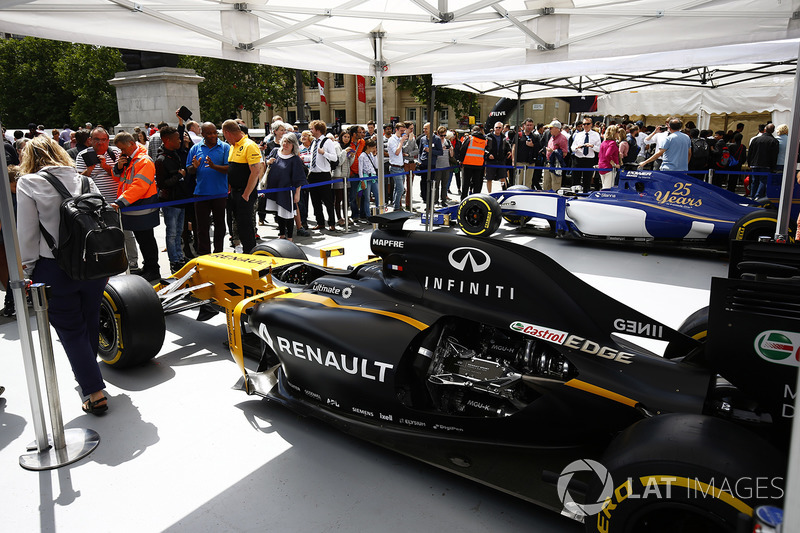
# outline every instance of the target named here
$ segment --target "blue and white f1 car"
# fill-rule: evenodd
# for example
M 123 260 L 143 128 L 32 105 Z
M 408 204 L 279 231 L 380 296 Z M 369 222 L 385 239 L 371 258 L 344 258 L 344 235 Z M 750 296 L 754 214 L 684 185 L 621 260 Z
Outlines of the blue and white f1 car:
M 601 191 L 562 194 L 532 190 L 522 186 L 514 186 L 505 191 L 468 196 L 459 205 L 438 209 L 436 214 L 447 215 L 467 234 L 473 236 L 488 236 L 495 232 L 503 219 L 514 225 L 523 225 L 532 218 L 547 220 L 556 236 L 570 236 L 583 239 L 694 244 L 718 244 L 726 246 L 729 239 L 754 240 L 763 235 L 774 236 L 778 213 L 744 197 L 684 174 L 652 171 L 629 171 L 621 173 L 618 185 Z M 442 220 L 448 217 L 438 216 L 434 220 Z

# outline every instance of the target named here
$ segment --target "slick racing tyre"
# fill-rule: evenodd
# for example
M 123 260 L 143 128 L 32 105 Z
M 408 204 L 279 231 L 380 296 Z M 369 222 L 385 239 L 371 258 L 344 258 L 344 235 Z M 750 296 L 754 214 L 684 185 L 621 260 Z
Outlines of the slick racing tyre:
M 504 213 L 502 216 L 503 220 L 515 226 L 524 226 L 529 220 L 530 222 L 531 217 L 518 215 L 508 214 Z M 505 190 L 510 191 L 531 191 L 531 189 L 523 185 L 514 185 Z
M 680 326 L 677 331 L 698 341 L 704 343 L 706 339 L 708 331 L 709 307 L 707 306 L 692 313 Z M 665 349 L 664 357 L 667 359 L 673 359 L 687 354 L 679 353 L 678 348 L 671 344 Z
M 590 505 L 601 500 L 605 502 L 603 509 L 585 518 L 586 530 L 590 532 L 623 533 L 735 533 L 740 524 L 748 521 L 755 507 L 766 504 L 779 506 L 784 493 L 785 459 L 782 453 L 753 433 L 724 420 L 708 416 L 684 414 L 665 414 L 636 423 L 613 440 L 601 462 L 605 471 L 590 484 L 585 505 L 588 510 L 596 511 Z
M 777 212 L 770 209 L 764 209 L 749 213 L 738 220 L 735 224 L 731 231 L 730 239 L 740 241 L 757 241 L 759 237 L 766 236 L 771 238 L 775 235 L 777 224 Z
M 281 258 L 307 260 L 308 258 L 301 248 L 292 242 L 285 239 L 274 239 L 269 241 L 256 245 L 251 252 L 252 255 L 261 255 Z
M 498 228 L 501 222 L 501 209 L 499 203 L 491 196 L 484 194 L 474 194 L 466 198 L 460 203 L 457 216 L 458 224 L 462 231 L 468 235 L 476 237 L 487 237 L 494 233 Z
M 142 277 L 135 275 L 111 276 L 106 286 L 100 309 L 100 334 L 98 356 L 104 363 L 117 368 L 124 368 L 142 364 L 156 356 L 162 347 L 165 336 L 165 320 L 163 310 L 159 299 L 151 284 Z

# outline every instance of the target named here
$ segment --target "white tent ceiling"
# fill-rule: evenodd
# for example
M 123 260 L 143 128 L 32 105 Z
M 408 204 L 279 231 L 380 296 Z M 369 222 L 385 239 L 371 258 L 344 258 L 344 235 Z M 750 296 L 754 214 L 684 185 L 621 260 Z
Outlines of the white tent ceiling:
M 434 84 L 498 97 L 517 98 L 519 93 L 522 99 L 587 95 L 601 95 L 633 90 L 654 85 L 664 87 L 720 88 L 757 80 L 771 80 L 794 76 L 800 44 L 798 38 L 778 41 L 741 44 L 633 55 L 547 64 L 496 67 L 477 71 L 445 72 L 432 75 Z
M 380 28 L 384 32 L 383 55 L 386 76 L 453 71 L 499 66 L 544 65 L 567 61 L 590 60 L 628 55 L 791 38 L 800 36 L 794 15 L 800 0 L 532 0 L 390 0 L 259 0 L 243 3 L 226 0 L 81 0 L 77 2 L 37 0 L 0 0 L 0 32 L 127 48 L 224 58 L 305 69 L 358 74 L 374 74 L 375 56 L 370 33 Z
M 670 114 L 687 115 L 697 113 L 701 111 L 708 114 L 731 113 L 786 112 L 792 108 L 794 77 L 783 76 L 773 79 L 759 80 L 711 90 L 707 88 L 678 88 L 655 86 L 638 90 L 619 92 L 598 96 L 597 109 L 599 114 L 620 116 L 625 114 L 650 115 L 665 115 Z

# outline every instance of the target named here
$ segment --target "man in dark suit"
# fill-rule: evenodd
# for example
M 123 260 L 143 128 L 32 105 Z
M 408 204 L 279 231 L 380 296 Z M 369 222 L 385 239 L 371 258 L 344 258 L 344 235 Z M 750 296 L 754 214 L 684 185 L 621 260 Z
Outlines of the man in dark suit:
M 777 162 L 779 147 L 778 141 L 773 134 L 776 127 L 771 123 L 766 126 L 764 134 L 758 136 L 752 139 L 748 151 L 748 163 L 751 170 L 756 174 L 752 176 L 751 187 L 751 198 L 755 199 L 766 196 L 766 191 L 767 175 L 757 175 L 761 172 L 774 172 Z

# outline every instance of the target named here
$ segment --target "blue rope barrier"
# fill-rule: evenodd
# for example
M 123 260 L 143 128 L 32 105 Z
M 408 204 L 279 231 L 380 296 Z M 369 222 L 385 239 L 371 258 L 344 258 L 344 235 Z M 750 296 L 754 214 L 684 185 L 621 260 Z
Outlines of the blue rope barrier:
M 184 199 L 137 206 L 133 205 L 119 210 L 125 212 L 166 207 L 229 197 L 228 193 L 219 195 L 200 196 Z M 484 165 L 484 167 L 494 168 L 546 170 L 575 171 L 585 171 L 590 170 L 602 172 L 612 171 L 612 168 L 603 169 L 591 167 L 592 169 L 572 167 L 546 167 L 518 165 L 514 166 L 496 165 Z M 728 175 L 775 176 L 782 176 L 778 172 L 729 171 L 720 169 L 712 169 L 717 173 Z M 342 182 L 341 177 L 327 181 L 303 185 L 300 189 L 307 189 Z M 293 186 L 282 188 L 263 189 L 255 190 L 256 194 L 290 191 L 294 190 Z M 707 175 L 709 171 L 670 171 L 662 170 L 661 172 L 672 174 L 692 174 Z M 353 182 L 371 180 L 376 180 L 380 176 L 371 176 L 367 177 L 351 177 L 346 179 L 347 182 Z M 431 173 L 456 169 L 462 167 L 454 166 L 431 169 Z M 399 173 L 385 174 L 384 178 L 404 176 L 408 173 Z M 428 168 L 411 172 L 417 175 L 427 174 Z

